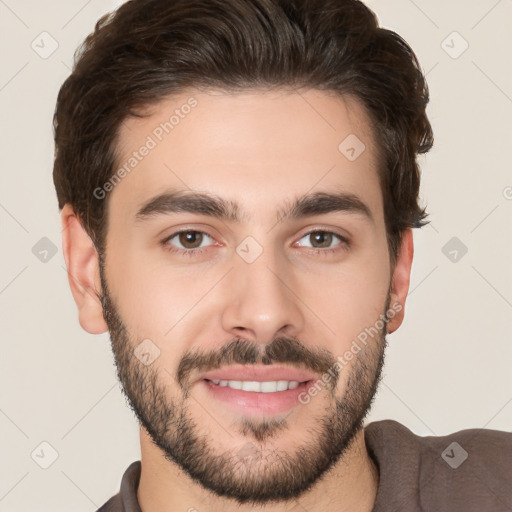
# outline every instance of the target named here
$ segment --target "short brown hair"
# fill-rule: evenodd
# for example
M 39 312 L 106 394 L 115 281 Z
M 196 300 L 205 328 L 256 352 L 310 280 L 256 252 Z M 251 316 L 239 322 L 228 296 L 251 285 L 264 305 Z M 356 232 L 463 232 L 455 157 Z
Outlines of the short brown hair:
M 110 179 L 115 170 L 117 134 L 121 123 L 127 116 L 141 116 L 141 109 L 189 87 L 235 91 L 259 88 L 313 88 L 356 97 L 364 106 L 372 121 L 380 160 L 379 174 L 383 196 L 385 220 L 391 261 L 395 263 L 404 229 L 425 224 L 426 212 L 418 204 L 420 173 L 416 157 L 432 148 L 433 133 L 425 111 L 429 98 L 428 88 L 415 54 L 405 41 L 394 32 L 379 27 L 375 14 L 358 0 L 130 0 L 115 11 L 102 17 L 76 53 L 73 71 L 59 91 L 54 118 L 55 156 L 53 176 L 60 209 L 69 202 L 101 255 L 105 246 L 108 216 L 107 199 L 98 199 L 92 192 Z

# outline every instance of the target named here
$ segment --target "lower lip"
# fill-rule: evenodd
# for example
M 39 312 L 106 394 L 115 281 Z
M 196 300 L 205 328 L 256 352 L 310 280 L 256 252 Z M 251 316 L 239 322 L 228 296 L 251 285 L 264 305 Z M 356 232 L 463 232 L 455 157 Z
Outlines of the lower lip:
M 231 388 L 228 386 L 223 386 L 217 385 L 208 380 L 203 380 L 202 382 L 210 393 L 216 398 L 228 404 L 234 409 L 245 414 L 265 414 L 269 415 L 282 413 L 301 403 L 298 396 L 307 391 L 314 381 L 309 381 L 301 383 L 296 388 L 283 391 L 279 391 L 270 393 L 256 392 L 250 392 Z

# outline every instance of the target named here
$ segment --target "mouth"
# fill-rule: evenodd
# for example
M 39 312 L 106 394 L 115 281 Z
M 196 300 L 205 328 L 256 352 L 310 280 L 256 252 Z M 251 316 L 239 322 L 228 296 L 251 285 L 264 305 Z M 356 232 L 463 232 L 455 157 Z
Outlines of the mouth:
M 290 366 L 289 365 L 231 365 L 199 375 L 199 382 L 207 395 L 208 402 L 216 403 L 221 407 L 227 407 L 230 411 L 247 416 L 253 416 L 272 415 L 282 413 L 305 404 L 300 399 L 301 395 L 308 392 L 309 387 L 315 384 L 319 376 L 306 370 Z
M 269 366 L 255 365 L 231 365 L 216 370 L 210 371 L 199 376 L 199 379 L 208 380 L 220 386 L 249 391 L 253 391 L 266 392 L 267 389 L 274 392 L 283 391 L 297 387 L 297 385 L 317 378 L 316 374 L 302 369 L 284 365 L 273 365 Z M 264 389 L 260 389 L 262 384 Z M 285 382 L 287 387 L 284 388 Z
M 207 379 L 203 379 L 208 382 L 221 387 L 228 387 L 232 389 L 246 391 L 244 392 L 259 393 L 273 393 L 285 391 L 292 389 L 295 389 L 302 385 L 307 384 L 310 380 L 300 382 L 291 380 L 258 381 Z

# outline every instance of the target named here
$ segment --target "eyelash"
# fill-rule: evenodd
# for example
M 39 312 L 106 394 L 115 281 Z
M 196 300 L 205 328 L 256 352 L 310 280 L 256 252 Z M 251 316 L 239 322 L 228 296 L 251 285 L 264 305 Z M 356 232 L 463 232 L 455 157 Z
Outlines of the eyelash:
M 174 238 L 182 233 L 198 233 L 213 238 L 207 233 L 203 231 L 190 229 L 185 229 L 175 232 L 166 238 L 161 242 L 165 249 L 172 253 L 175 253 L 180 255 L 184 255 L 189 257 L 193 257 L 201 254 L 208 248 L 192 249 L 178 249 L 170 245 L 168 242 Z
M 169 252 L 190 257 L 201 255 L 209 247 L 194 249 L 178 249 L 169 244 L 170 240 L 171 240 L 182 233 L 199 233 L 213 239 L 209 234 L 201 230 L 187 229 L 183 229 L 170 235 L 161 241 L 162 246 Z M 340 243 L 333 248 L 328 249 L 308 248 L 312 253 L 325 256 L 350 247 L 350 243 L 347 238 L 335 232 L 327 230 L 316 229 L 308 232 L 302 235 L 301 239 L 315 233 L 332 234 L 340 240 Z

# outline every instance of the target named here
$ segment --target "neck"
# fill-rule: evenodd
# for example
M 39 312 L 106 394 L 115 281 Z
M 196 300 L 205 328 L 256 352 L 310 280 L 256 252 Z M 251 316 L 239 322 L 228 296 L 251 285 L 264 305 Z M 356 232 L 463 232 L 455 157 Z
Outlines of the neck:
M 177 510 L 220 512 L 251 512 L 255 511 L 276 512 L 287 512 L 293 510 L 306 510 L 316 512 L 335 509 L 340 512 L 372 512 L 376 497 L 379 477 L 377 469 L 367 451 L 362 428 L 357 434 L 341 459 L 310 489 L 298 498 L 287 502 L 273 503 L 266 505 L 239 504 L 225 497 L 217 497 L 192 479 L 177 466 L 166 460 L 161 451 L 152 441 L 143 427 L 141 433 L 141 475 L 137 495 L 141 509 L 145 512 L 169 512 Z

